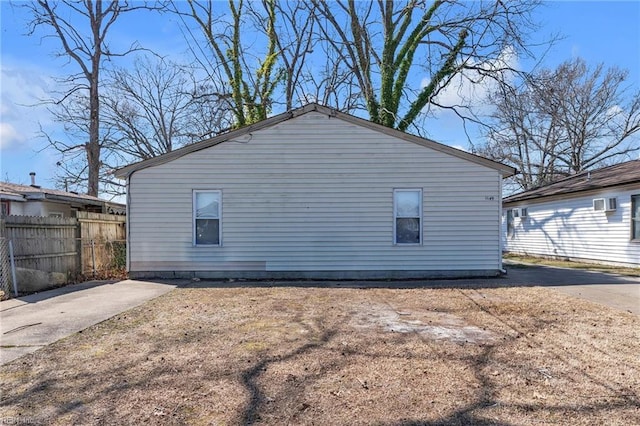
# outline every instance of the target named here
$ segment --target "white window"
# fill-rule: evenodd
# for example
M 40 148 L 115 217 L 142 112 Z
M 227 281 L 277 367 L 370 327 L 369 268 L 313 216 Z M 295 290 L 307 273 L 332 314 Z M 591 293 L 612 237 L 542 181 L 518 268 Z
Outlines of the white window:
M 193 239 L 194 245 L 220 245 L 221 225 L 221 191 L 205 190 L 193 190 Z
M 506 213 L 507 215 L 507 236 L 509 237 L 513 237 L 515 233 L 514 220 L 514 213 L 519 209 L 508 209 Z
M 631 196 L 631 202 L 632 206 L 631 211 L 631 238 L 636 241 L 640 241 L 640 194 Z
M 61 212 L 50 212 L 49 215 L 49 217 L 63 218 L 64 216 L 65 215 Z
M 394 192 L 394 243 L 399 245 L 412 244 L 422 244 L 422 189 L 396 189 Z

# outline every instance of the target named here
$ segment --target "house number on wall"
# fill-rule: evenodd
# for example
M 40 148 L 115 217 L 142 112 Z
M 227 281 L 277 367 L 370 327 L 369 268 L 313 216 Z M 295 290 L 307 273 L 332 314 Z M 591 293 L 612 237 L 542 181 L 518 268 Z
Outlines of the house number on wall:
M 485 200 L 488 201 L 492 201 L 496 198 L 493 196 L 485 196 Z

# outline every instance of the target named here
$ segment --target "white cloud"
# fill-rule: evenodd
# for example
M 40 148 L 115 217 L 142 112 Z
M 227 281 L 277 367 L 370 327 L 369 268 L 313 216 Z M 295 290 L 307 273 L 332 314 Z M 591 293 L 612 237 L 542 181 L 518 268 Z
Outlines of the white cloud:
M 614 105 L 607 110 L 606 114 L 606 118 L 610 119 L 614 119 L 618 117 L 624 113 L 624 112 L 623 108 L 618 105 Z
M 439 93 L 435 100 L 439 104 L 446 106 L 454 106 L 458 105 L 471 107 L 474 112 L 480 114 L 487 111 L 491 106 L 486 104 L 485 100 L 487 95 L 497 88 L 497 83 L 493 79 L 487 78 L 482 78 L 478 72 L 473 70 L 468 70 L 462 74 L 455 76 L 451 82 Z M 508 47 L 503 50 L 498 58 L 481 63 L 471 64 L 478 68 L 485 70 L 496 70 L 505 69 L 503 77 L 507 79 L 511 78 L 508 69 L 517 69 L 518 65 L 518 58 L 517 54 L 513 48 Z M 422 87 L 426 86 L 430 80 L 426 78 L 422 80 Z M 438 109 L 433 107 L 432 112 L 438 113 Z
M 574 43 L 571 47 L 571 57 L 573 58 L 577 58 L 581 56 L 581 49 L 579 45 L 575 44 Z
M 457 144 L 452 144 L 454 145 L 449 145 L 452 147 L 462 151 L 469 152 L 469 149 L 467 147 Z
M 12 124 L 4 122 L 0 122 L 0 148 L 7 148 L 14 144 L 22 142 L 24 140 L 24 136 L 18 133 Z
M 0 68 L 0 111 L 1 115 L 0 122 L 0 147 L 6 149 L 10 147 L 17 148 L 21 145 L 28 144 L 36 136 L 40 124 L 46 125 L 52 122 L 48 112 L 41 102 L 50 97 L 48 93 L 49 87 L 53 86 L 46 70 L 40 69 L 34 65 L 15 62 L 4 56 Z

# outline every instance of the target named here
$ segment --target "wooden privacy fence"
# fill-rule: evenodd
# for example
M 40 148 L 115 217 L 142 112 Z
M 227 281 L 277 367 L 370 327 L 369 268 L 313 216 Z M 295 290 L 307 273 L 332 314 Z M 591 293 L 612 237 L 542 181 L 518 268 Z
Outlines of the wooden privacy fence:
M 95 274 L 115 267 L 124 269 L 126 260 L 126 234 L 125 217 L 98 213 L 78 212 L 77 218 L 78 224 L 77 233 L 80 246 L 78 250 L 80 269 L 81 273 L 85 275 Z
M 124 268 L 126 245 L 126 236 L 125 217 L 100 213 L 77 212 L 77 217 L 71 218 L 17 216 L 6 216 L 0 223 L 0 238 L 6 243 L 11 242 L 16 267 L 65 274 L 69 282 L 79 275 L 89 276 L 115 268 Z M 4 268 L 0 272 L 3 281 L 12 278 L 4 273 Z M 1 250 L 0 255 L 4 260 L 8 255 L 7 250 Z
M 4 236 L 12 242 L 14 259 L 17 267 L 48 272 L 57 272 L 64 273 L 76 271 L 78 265 L 77 261 L 76 236 L 77 220 L 73 218 L 16 216 L 7 216 L 4 221 Z

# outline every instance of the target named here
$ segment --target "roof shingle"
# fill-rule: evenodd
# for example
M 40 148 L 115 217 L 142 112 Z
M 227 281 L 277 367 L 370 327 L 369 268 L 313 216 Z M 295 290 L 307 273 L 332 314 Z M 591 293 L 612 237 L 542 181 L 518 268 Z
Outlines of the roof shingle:
M 634 160 L 614 165 L 591 171 L 587 171 L 568 177 L 545 186 L 515 194 L 508 197 L 504 198 L 503 203 L 509 203 L 519 201 L 528 200 L 552 196 L 586 191 L 633 183 L 640 183 L 640 160 Z
M 5 182 L 0 182 L 0 193 L 6 194 L 27 196 L 32 195 L 53 195 L 78 199 L 78 201 L 82 201 L 97 202 L 101 203 L 106 201 L 96 197 L 83 194 L 79 194 L 53 189 L 44 188 L 37 186 L 33 186 L 23 185 Z

